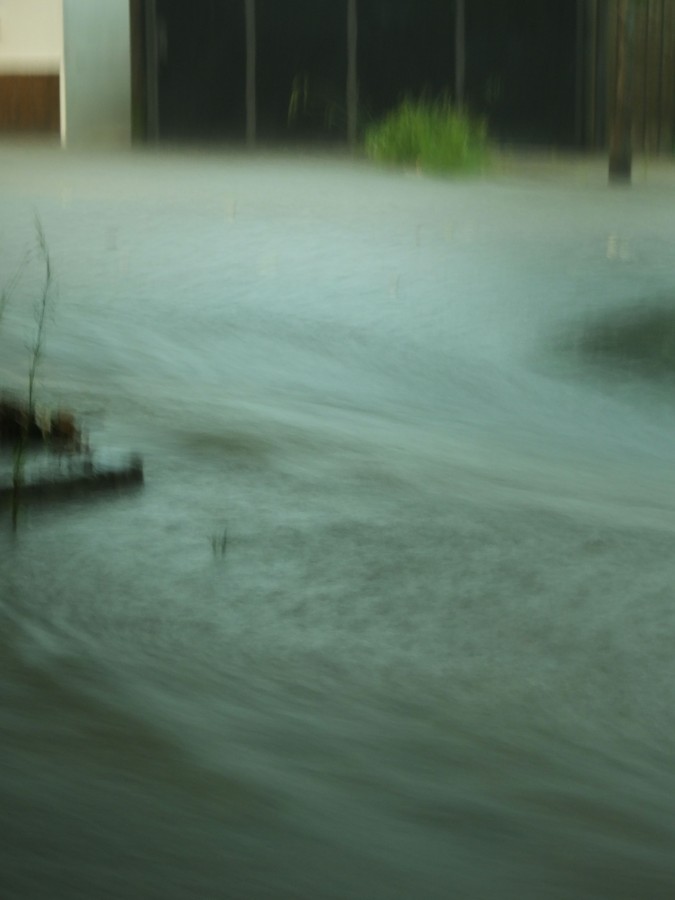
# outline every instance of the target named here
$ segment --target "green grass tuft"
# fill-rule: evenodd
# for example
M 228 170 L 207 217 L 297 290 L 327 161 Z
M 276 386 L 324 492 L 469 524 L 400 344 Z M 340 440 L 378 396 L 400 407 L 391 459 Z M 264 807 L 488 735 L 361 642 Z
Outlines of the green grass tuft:
M 367 128 L 365 144 L 367 155 L 378 162 L 415 165 L 420 169 L 437 172 L 473 171 L 486 165 L 488 155 L 487 127 L 483 121 L 473 119 L 466 113 L 455 108 L 447 100 L 433 101 L 415 101 L 408 99 L 384 118 Z

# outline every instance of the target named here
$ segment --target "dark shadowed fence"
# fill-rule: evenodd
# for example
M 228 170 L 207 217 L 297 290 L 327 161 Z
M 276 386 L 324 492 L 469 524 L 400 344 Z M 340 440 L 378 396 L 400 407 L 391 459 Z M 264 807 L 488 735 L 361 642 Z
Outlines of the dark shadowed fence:
M 638 148 L 651 152 L 672 151 L 675 122 L 675 3 L 671 0 L 644 0 L 638 6 L 636 14 L 636 54 L 634 138 Z
M 635 0 L 635 48 L 634 59 L 633 136 L 634 150 L 652 153 L 672 153 L 675 124 L 675 2 L 671 0 Z M 592 146 L 602 146 L 606 143 L 607 125 L 613 114 L 613 99 L 611 91 L 617 59 L 617 4 L 612 0 L 589 0 L 586 27 L 592 38 L 590 50 L 593 60 L 587 94 L 586 143 Z

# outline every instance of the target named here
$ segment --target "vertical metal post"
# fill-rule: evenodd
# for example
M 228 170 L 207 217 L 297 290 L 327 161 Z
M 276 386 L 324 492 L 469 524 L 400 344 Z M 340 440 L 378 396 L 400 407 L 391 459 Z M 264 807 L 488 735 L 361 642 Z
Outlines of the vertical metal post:
M 465 98 L 466 52 L 466 8 L 465 4 L 466 0 L 455 0 L 456 5 L 455 16 L 455 105 L 460 109 L 464 106 Z
M 575 143 L 578 148 L 583 147 L 586 136 L 584 129 L 584 92 L 587 88 L 588 81 L 586 69 L 584 64 L 587 50 L 587 32 L 585 19 L 586 7 L 584 0 L 577 0 L 576 7 L 576 54 L 575 77 Z
M 347 117 L 347 135 L 348 143 L 352 151 L 356 149 L 357 135 L 358 103 L 357 45 L 358 39 L 357 0 L 347 0 L 347 74 L 346 95 Z
M 256 32 L 255 9 L 255 0 L 245 0 L 246 62 L 246 141 L 250 147 L 254 146 L 256 141 L 256 121 L 257 117 L 256 104 Z

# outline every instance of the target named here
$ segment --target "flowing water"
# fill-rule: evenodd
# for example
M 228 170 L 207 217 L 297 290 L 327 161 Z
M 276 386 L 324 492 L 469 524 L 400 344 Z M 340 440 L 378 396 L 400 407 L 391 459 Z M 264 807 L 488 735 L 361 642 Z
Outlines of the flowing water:
M 140 451 L 146 464 L 143 489 L 24 507 L 15 537 L 6 516 L 0 535 L 0 896 L 5 900 L 222 900 L 366 900 L 668 898 L 675 896 L 675 388 L 669 380 L 668 310 L 675 286 L 675 173 L 663 165 L 637 174 L 632 190 L 607 190 L 603 162 L 508 168 L 476 180 L 440 180 L 328 157 L 172 151 L 82 157 L 46 147 L 8 144 L 0 148 L 0 270 L 5 284 L 34 242 L 34 215 L 42 222 L 55 271 L 37 397 L 77 410 L 95 447 Z M 0 322 L 0 385 L 24 391 L 41 271 L 34 255 Z M 663 315 L 654 369 L 637 372 L 628 352 L 603 353 L 586 336 L 637 307 Z M 654 335 L 631 331 L 647 359 Z

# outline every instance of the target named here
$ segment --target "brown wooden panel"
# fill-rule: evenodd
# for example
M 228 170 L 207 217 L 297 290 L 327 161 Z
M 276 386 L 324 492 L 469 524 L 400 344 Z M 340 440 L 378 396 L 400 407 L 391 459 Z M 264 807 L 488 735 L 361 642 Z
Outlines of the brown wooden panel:
M 60 132 L 60 109 L 59 76 L 47 74 L 0 74 L 0 132 Z

